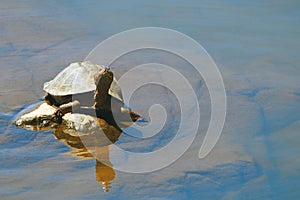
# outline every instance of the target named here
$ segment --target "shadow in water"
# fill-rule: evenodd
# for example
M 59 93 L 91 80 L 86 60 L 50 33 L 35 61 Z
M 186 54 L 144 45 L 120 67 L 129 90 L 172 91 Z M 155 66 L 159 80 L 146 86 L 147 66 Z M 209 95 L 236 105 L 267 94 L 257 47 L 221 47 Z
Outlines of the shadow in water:
M 48 131 L 52 132 L 55 138 L 63 143 L 72 150 L 66 153 L 81 160 L 92 159 L 96 158 L 95 171 L 95 179 L 100 183 L 101 187 L 105 192 L 109 192 L 112 182 L 114 179 L 116 174 L 112 164 L 110 161 L 110 146 L 116 142 L 122 133 L 122 129 L 117 126 L 116 123 L 110 123 L 103 119 L 83 114 L 76 113 L 71 115 L 60 124 L 53 122 L 47 123 L 47 126 L 41 126 L 46 121 L 41 121 L 41 123 L 28 124 L 21 127 L 32 131 Z M 25 109 L 26 111 L 19 112 L 18 115 L 24 114 L 29 109 Z M 31 109 L 40 104 L 35 104 Z M 132 124 L 132 122 L 128 122 L 128 126 Z
M 63 124 L 57 126 L 53 133 L 56 138 L 71 148 L 71 151 L 67 153 L 76 157 L 81 160 L 91 159 L 96 158 L 95 173 L 95 178 L 100 184 L 103 191 L 108 192 L 112 186 L 111 185 L 114 179 L 116 174 L 110 159 L 109 152 L 110 154 L 110 146 L 117 141 L 122 132 L 119 128 L 108 124 L 105 120 L 98 118 L 98 123 L 99 121 L 101 131 L 94 133 L 82 133 L 70 128 Z

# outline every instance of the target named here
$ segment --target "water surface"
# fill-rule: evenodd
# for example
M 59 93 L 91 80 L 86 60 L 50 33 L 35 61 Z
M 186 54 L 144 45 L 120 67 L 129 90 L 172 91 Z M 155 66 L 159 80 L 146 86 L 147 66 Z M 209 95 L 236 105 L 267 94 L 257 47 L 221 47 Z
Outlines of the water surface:
M 300 4 L 296 1 L 209 1 L 161 1 L 123 3 L 107 1 L 60 1 L 42 2 L 33 0 L 23 1 L 11 1 L 5 0 L 0 3 L 0 66 L 1 70 L 0 89 L 1 112 L 0 119 L 0 185 L 1 199 L 146 199 L 299 199 L 300 194 L 297 186 L 300 178 L 299 148 L 300 110 L 300 73 L 299 62 L 300 42 L 299 38 Z M 152 56 L 141 61 L 162 61 L 168 63 L 173 62 L 191 82 L 197 94 L 201 110 L 201 120 L 198 134 L 193 144 L 183 156 L 169 167 L 155 172 L 144 174 L 130 174 L 104 167 L 93 159 L 82 160 L 73 149 L 61 140 L 57 140 L 52 131 L 30 131 L 16 128 L 10 123 L 21 109 L 43 97 L 42 84 L 51 79 L 70 62 L 83 60 L 92 48 L 111 35 L 132 28 L 154 26 L 175 29 L 188 35 L 204 46 L 216 62 L 223 76 L 228 100 L 228 110 L 224 130 L 218 143 L 209 156 L 202 160 L 198 160 L 198 151 L 210 118 L 209 99 L 205 84 L 190 70 L 191 66 L 183 61 L 173 61 L 171 56 L 165 55 L 163 60 L 154 52 L 143 52 Z M 172 140 L 176 126 L 176 118 L 167 123 L 165 131 L 152 140 L 133 141 L 122 134 L 120 138 L 121 145 L 133 150 L 149 150 L 159 148 Z M 167 95 L 172 105 L 176 105 L 176 99 L 162 87 L 150 86 L 141 89 L 141 93 L 150 95 L 143 98 L 137 94 L 133 107 L 146 116 L 149 106 Z M 126 71 L 128 66 L 141 62 L 137 57 L 129 55 L 117 64 L 112 68 L 117 72 Z M 101 180 L 108 178 L 111 188 L 108 192 L 103 191 Z M 159 102 L 169 110 L 178 108 L 163 101 Z M 156 94 L 159 98 L 154 98 L 149 94 Z

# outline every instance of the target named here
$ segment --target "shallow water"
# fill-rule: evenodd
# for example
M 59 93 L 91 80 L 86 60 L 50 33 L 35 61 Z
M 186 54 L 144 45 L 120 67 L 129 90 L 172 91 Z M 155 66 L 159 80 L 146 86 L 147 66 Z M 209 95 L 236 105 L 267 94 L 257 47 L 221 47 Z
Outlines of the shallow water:
M 127 3 L 88 1 L 59 1 L 43 2 L 31 0 L 27 1 L 11 1 L 5 0 L 0 2 L 0 67 L 1 71 L 0 88 L 1 113 L 0 118 L 0 189 L 1 199 L 142 199 L 299 199 L 300 193 L 297 186 L 300 179 L 299 143 L 300 115 L 300 68 L 299 11 L 300 4 L 296 1 L 254 1 L 248 2 L 224 1 L 153 1 L 146 3 L 135 1 Z M 81 159 L 76 149 L 72 149 L 62 140 L 57 140 L 51 131 L 30 131 L 14 127 L 11 123 L 20 111 L 43 96 L 42 84 L 51 79 L 70 62 L 83 60 L 93 47 L 111 35 L 131 28 L 153 26 L 170 28 L 180 31 L 190 36 L 204 46 L 216 62 L 222 74 L 225 84 L 228 104 L 226 123 L 221 137 L 213 151 L 205 159 L 199 160 L 198 153 L 210 116 L 208 93 L 201 77 L 195 76 L 188 64 L 183 61 L 174 61 L 170 55 L 164 55 L 162 60 L 155 52 L 150 52 L 150 58 L 142 55 L 129 55 L 115 64 L 113 68 L 117 74 L 127 70 L 127 66 L 150 61 L 160 61 L 174 64 L 190 81 L 197 94 L 201 110 L 201 119 L 199 131 L 193 144 L 181 158 L 166 168 L 155 172 L 143 174 L 130 174 L 104 167 L 93 159 Z M 165 106 L 171 117 L 162 133 L 153 138 L 142 141 L 129 139 L 124 133 L 119 139 L 119 145 L 133 151 L 148 151 L 162 147 L 173 138 L 176 127 L 176 99 L 163 88 L 155 86 L 142 88 L 130 106 L 145 116 L 150 105 L 158 102 Z M 109 179 L 110 190 L 106 193 L 99 182 L 105 178 Z

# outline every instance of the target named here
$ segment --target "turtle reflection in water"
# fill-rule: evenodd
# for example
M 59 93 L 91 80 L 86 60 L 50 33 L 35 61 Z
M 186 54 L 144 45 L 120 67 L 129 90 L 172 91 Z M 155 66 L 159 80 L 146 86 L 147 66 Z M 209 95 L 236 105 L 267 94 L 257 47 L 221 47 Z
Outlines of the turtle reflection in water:
M 46 92 L 45 101 L 32 111 L 25 114 L 17 118 L 15 122 L 16 126 L 34 130 L 53 130 L 55 137 L 74 149 L 78 149 L 71 154 L 83 157 L 97 157 L 96 172 L 96 179 L 103 184 L 104 191 L 108 191 L 109 183 L 114 177 L 115 173 L 109 160 L 108 149 L 111 144 L 117 141 L 122 132 L 122 127 L 118 127 L 122 123 L 116 123 L 114 117 L 117 117 L 118 122 L 123 122 L 127 125 L 141 118 L 139 115 L 124 107 L 121 91 L 115 78 L 109 68 L 103 66 L 95 65 L 89 62 L 78 62 L 71 64 L 61 72 L 51 81 L 44 84 L 44 89 Z
M 122 132 L 119 128 L 108 124 L 105 120 L 91 116 L 77 113 L 71 114 L 67 113 L 63 118 L 62 123 L 54 128 L 50 126 L 40 128 L 40 124 L 28 124 L 24 127 L 31 130 L 53 130 L 53 134 L 56 138 L 72 149 L 67 153 L 81 160 L 91 159 L 96 158 L 95 171 L 95 179 L 100 183 L 101 187 L 105 192 L 109 192 L 112 183 L 115 177 L 115 171 L 111 162 L 110 163 L 109 149 L 111 145 L 117 141 Z
M 108 124 L 102 119 L 97 119 L 98 125 L 101 129 L 80 130 L 76 130 L 76 128 L 70 128 L 70 125 L 62 124 L 56 128 L 53 134 L 59 140 L 71 148 L 71 151 L 67 153 L 80 159 L 89 159 L 96 158 L 95 172 L 95 176 L 96 180 L 100 183 L 101 187 L 105 192 L 109 192 L 112 183 L 115 177 L 115 171 L 111 162 L 110 161 L 109 152 L 110 144 L 111 144 L 117 141 L 122 132 L 117 128 Z M 86 116 L 79 114 L 72 114 L 76 117 L 86 117 Z M 71 122 L 71 119 L 68 121 Z

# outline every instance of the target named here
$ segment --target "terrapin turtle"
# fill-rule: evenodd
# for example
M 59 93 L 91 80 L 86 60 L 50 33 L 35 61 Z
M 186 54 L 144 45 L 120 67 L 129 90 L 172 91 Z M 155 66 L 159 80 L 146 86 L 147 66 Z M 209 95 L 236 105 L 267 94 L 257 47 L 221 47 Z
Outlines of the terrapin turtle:
M 54 79 L 44 84 L 44 90 L 46 91 L 45 100 L 49 105 L 53 105 L 57 107 L 56 116 L 61 117 L 67 113 L 78 109 L 82 112 L 86 114 L 86 112 L 96 111 L 98 117 L 111 121 L 112 116 L 116 115 L 112 113 L 112 109 L 118 113 L 116 114 L 129 114 L 132 120 L 135 121 L 141 117 L 129 109 L 124 108 L 123 100 L 120 88 L 110 69 L 106 67 L 94 64 L 88 61 L 83 62 L 77 62 L 71 64 L 57 75 Z

